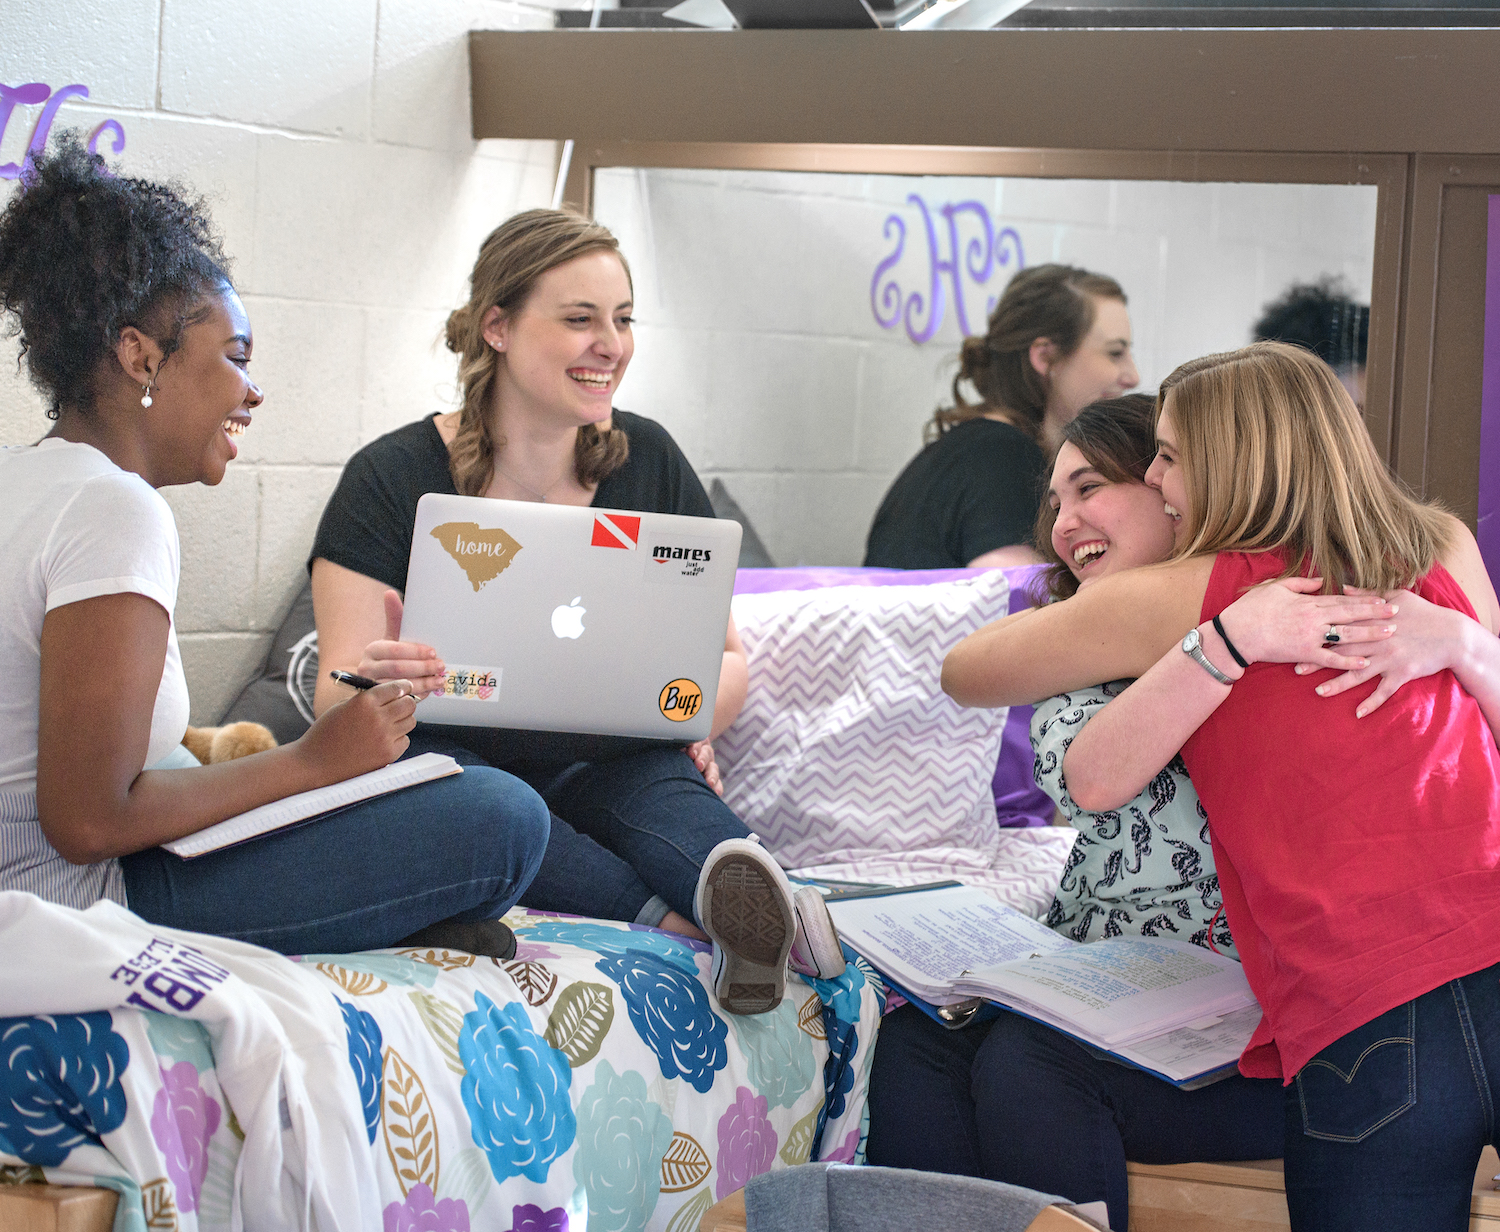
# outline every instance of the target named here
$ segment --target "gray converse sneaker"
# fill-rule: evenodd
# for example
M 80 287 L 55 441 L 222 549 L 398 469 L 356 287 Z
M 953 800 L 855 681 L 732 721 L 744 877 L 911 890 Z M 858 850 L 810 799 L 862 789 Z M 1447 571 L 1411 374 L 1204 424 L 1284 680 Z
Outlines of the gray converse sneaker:
M 788 963 L 791 969 L 802 975 L 822 979 L 835 979 L 843 974 L 846 964 L 839 935 L 821 892 L 812 885 L 797 889 L 793 897 L 797 923 L 794 941 Z
M 744 1015 L 763 1013 L 775 1008 L 784 996 L 786 968 L 797 930 L 797 915 L 790 883 L 770 853 L 750 839 L 728 839 L 716 845 L 703 865 L 695 895 L 695 914 L 714 945 L 713 992 L 723 1011 Z

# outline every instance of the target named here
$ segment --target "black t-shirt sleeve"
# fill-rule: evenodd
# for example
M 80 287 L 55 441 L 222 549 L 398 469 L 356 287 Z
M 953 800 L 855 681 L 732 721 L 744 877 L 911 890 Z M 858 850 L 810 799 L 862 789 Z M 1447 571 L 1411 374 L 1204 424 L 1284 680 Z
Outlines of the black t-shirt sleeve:
M 424 419 L 378 439 L 352 456 L 322 514 L 308 562 L 320 557 L 404 592 L 418 500 L 428 492 L 454 493 L 446 450 L 430 421 Z
M 705 517 L 714 517 L 711 503 L 691 464 L 666 429 L 654 421 L 631 413 L 615 410 L 614 423 L 625 432 L 629 442 L 629 455 L 624 466 L 600 482 L 592 503 L 594 507 Z
M 984 419 L 963 422 L 923 449 L 894 481 L 875 516 L 867 542 L 865 565 L 911 569 L 964 567 L 977 557 L 994 549 L 1029 542 L 1040 500 L 1045 463 L 1041 447 L 1014 426 Z
M 965 565 L 982 554 L 1006 546 L 1029 543 L 1037 516 L 1044 460 L 1041 449 L 1028 439 L 974 450 L 968 455 L 969 471 L 966 482 L 961 487 L 956 520 L 953 530 L 957 554 Z

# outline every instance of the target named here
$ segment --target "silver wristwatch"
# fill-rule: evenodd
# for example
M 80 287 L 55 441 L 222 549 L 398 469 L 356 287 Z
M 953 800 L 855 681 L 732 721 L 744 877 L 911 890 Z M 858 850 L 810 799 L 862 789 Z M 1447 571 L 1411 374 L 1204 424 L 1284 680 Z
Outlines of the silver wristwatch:
M 1216 668 L 1203 652 L 1201 644 L 1202 640 L 1199 631 L 1195 626 L 1187 635 L 1181 644 L 1182 651 L 1195 661 L 1215 679 L 1226 686 L 1232 686 L 1234 680 Z

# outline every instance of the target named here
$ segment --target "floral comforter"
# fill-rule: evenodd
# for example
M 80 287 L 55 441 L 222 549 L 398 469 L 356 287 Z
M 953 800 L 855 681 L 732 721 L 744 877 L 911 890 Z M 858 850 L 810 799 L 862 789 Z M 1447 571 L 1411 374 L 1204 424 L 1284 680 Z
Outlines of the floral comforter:
M 769 1169 L 820 1159 L 862 1159 L 866 1077 L 885 990 L 861 960 L 836 981 L 790 982 L 779 1009 L 756 1018 L 721 1015 L 709 999 L 709 948 L 654 929 L 516 910 L 508 918 L 518 935 L 518 954 L 509 964 L 440 949 L 280 958 L 253 951 L 271 976 L 248 972 L 249 987 L 273 1012 L 259 1028 L 234 1022 L 238 1010 L 203 1011 L 247 970 L 234 943 L 167 931 L 107 973 L 122 996 L 94 998 L 107 1009 L 0 1017 L 0 1181 L 104 1185 L 122 1193 L 114 1230 L 264 1227 L 250 1209 L 268 1187 L 286 1184 L 299 1225 L 383 1226 L 387 1232 L 495 1229 L 510 1232 L 694 1232 L 707 1207 Z M 339 1035 L 327 1056 L 283 1057 L 273 1065 L 231 1054 L 236 1041 L 298 1040 L 298 1015 Z M 340 1216 L 337 1176 L 352 1189 L 372 1189 Z M 78 1011 L 83 973 L 56 1002 Z M 0 1012 L 12 1011 L 18 994 L 0 993 Z M 320 1183 L 335 1192 L 315 1211 Z M 9 939 L 0 909 L 0 947 Z M 30 979 L 33 1000 L 46 979 Z

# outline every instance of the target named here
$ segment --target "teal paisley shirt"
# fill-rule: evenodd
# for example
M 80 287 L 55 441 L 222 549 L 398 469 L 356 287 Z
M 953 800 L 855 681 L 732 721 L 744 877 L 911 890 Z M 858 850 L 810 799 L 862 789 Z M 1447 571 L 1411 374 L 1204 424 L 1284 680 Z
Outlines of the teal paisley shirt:
M 1049 927 L 1079 942 L 1124 935 L 1176 938 L 1238 958 L 1226 920 L 1209 835 L 1209 818 L 1179 756 L 1175 756 L 1136 798 L 1117 810 L 1096 813 L 1081 809 L 1069 796 L 1063 772 L 1063 755 L 1085 723 L 1132 682 L 1121 680 L 1056 696 L 1035 706 L 1031 727 L 1035 779 L 1078 833 L 1046 920 Z

